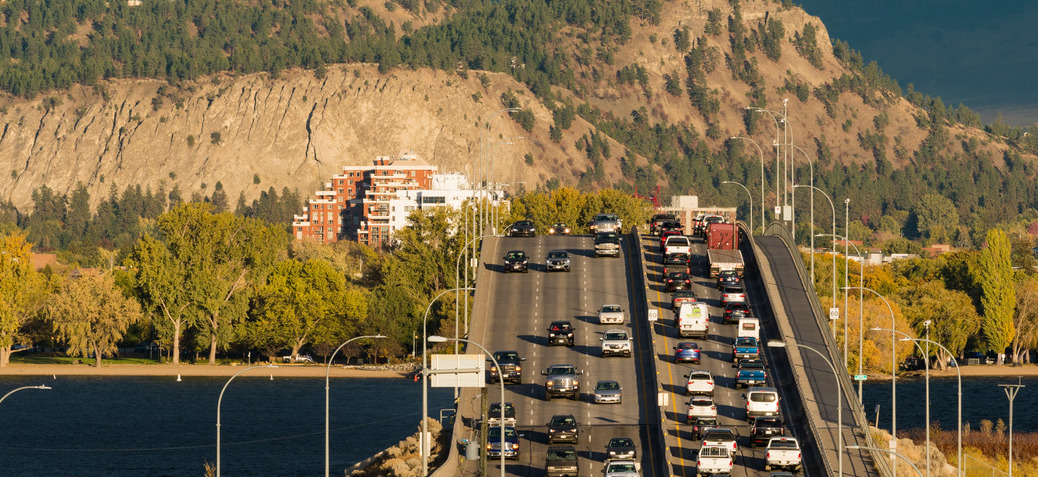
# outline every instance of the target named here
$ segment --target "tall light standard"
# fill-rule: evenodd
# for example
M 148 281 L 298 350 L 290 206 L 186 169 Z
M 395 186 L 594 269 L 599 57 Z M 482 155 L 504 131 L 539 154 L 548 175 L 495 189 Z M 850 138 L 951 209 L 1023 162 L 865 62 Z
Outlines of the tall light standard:
M 767 346 L 773 348 L 784 348 L 792 346 L 809 350 L 817 354 L 823 359 L 833 372 L 836 386 L 836 392 L 838 399 L 837 405 L 838 409 L 838 442 L 837 446 L 838 458 L 838 476 L 843 476 L 843 456 L 844 450 L 842 430 L 842 392 L 840 388 L 840 375 L 831 361 L 822 353 L 813 347 L 796 343 L 772 340 L 767 343 Z
M 501 436 L 500 448 L 501 470 L 501 476 L 505 477 L 505 392 L 504 379 L 499 379 L 501 390 Z M 484 353 L 488 355 L 498 370 L 502 369 L 497 360 L 488 350 L 481 345 L 471 340 L 459 338 L 449 338 L 436 335 L 429 337 L 429 341 L 435 343 L 440 343 L 449 341 L 464 342 L 471 344 L 481 349 Z
M 730 181 L 722 181 L 721 184 L 732 184 L 737 185 L 743 188 L 746 192 L 748 196 L 749 200 L 750 220 L 750 234 L 752 235 L 754 229 L 753 224 L 753 201 L 752 196 L 746 186 L 738 182 Z
M 229 378 L 221 390 L 218 400 L 216 426 L 216 477 L 221 476 L 221 413 L 222 399 L 225 391 L 229 384 L 239 375 L 247 371 L 258 368 L 276 368 L 279 366 L 273 365 L 257 365 L 246 367 Z
M 490 176 L 489 185 L 493 193 L 493 195 L 490 203 L 491 209 L 490 219 L 492 227 L 492 233 L 497 236 L 498 214 L 498 206 L 494 203 L 497 201 L 496 176 L 494 164 L 494 160 L 495 156 L 494 151 L 497 146 L 504 144 L 510 145 L 514 144 L 513 140 L 522 140 L 526 138 L 520 136 L 515 136 L 502 139 L 491 146 L 490 153 Z
M 896 325 L 895 316 L 889 303 L 884 296 L 874 290 L 863 287 L 844 287 L 848 289 L 859 289 L 865 291 L 869 291 L 879 297 L 887 307 L 891 318 L 891 337 L 892 393 L 892 420 L 891 433 L 892 437 L 891 444 L 892 449 L 896 449 L 897 442 L 896 431 L 896 372 L 897 368 L 896 351 Z M 896 477 L 896 464 L 892 473 Z
M 47 390 L 51 390 L 52 388 L 48 386 L 44 385 L 38 385 L 34 386 L 24 386 L 16 388 L 12 390 L 7 393 L 2 397 L 0 397 L 0 404 L 9 396 L 14 393 L 18 391 L 29 389 Z
M 1000 387 L 1003 387 L 1009 401 L 1009 477 L 1012 477 L 1013 467 L 1013 403 L 1017 394 L 1021 388 L 1026 386 L 1019 384 L 1019 380 L 1017 384 L 999 384 Z
M 814 164 L 815 160 L 808 153 L 798 146 L 792 145 L 790 146 L 804 154 L 809 161 L 810 167 L 810 205 L 810 213 L 811 229 L 810 233 L 811 237 L 811 271 L 812 285 L 814 282 L 814 269 L 814 251 L 815 247 L 814 240 L 814 225 L 815 227 L 814 214 Z
M 758 143 L 752 139 L 740 136 L 734 136 L 729 138 L 731 140 L 740 139 L 745 140 L 753 144 L 757 148 L 759 155 L 761 166 L 761 182 L 760 186 L 761 198 L 761 208 L 760 219 L 762 223 L 762 230 L 766 222 L 765 207 L 765 180 L 764 159 L 762 150 Z
M 329 420 L 330 384 L 330 369 L 332 362 L 339 351 L 348 344 L 356 340 L 368 338 L 377 339 L 386 338 L 386 336 L 380 335 L 370 335 L 354 337 L 344 342 L 335 349 L 329 358 L 326 367 L 325 400 L 325 424 L 324 422 L 325 440 L 324 444 L 325 446 L 325 476 L 330 477 L 330 429 Z
M 780 166 L 779 153 L 781 149 L 781 145 L 779 137 L 779 118 L 776 116 L 777 112 L 762 108 L 747 106 L 746 109 L 761 113 L 766 113 L 772 118 L 775 125 L 776 135 L 774 143 L 775 149 L 775 201 L 776 215 L 779 221 L 784 220 L 784 214 L 781 213 L 783 204 L 780 200 L 781 183 L 780 180 L 780 171 L 785 169 Z
M 807 187 L 812 190 L 816 190 L 824 196 L 830 203 L 832 211 L 832 235 L 836 237 L 835 230 L 836 225 L 835 206 L 830 196 L 820 189 L 814 186 L 804 185 L 793 185 L 794 188 L 803 187 Z M 832 300 L 833 303 L 832 308 L 837 308 L 836 295 L 836 270 L 835 266 L 836 262 L 836 256 L 835 241 L 834 239 L 832 249 L 832 281 L 833 285 Z M 835 329 L 835 324 L 833 324 L 833 335 L 836 336 Z M 814 254 L 814 250 L 812 248 L 812 258 Z M 814 278 L 812 273 L 812 286 Z M 813 234 L 812 236 L 812 243 L 813 241 Z
M 459 296 L 455 294 L 455 338 L 460 337 L 459 330 Z M 460 261 L 463 256 L 467 256 L 465 253 L 459 253 L 459 257 L 456 261 L 455 286 L 456 288 L 460 287 Z M 470 239 L 461 249 L 462 252 L 467 251 L 469 245 L 478 240 L 486 237 L 484 234 Z M 468 301 L 466 298 L 465 307 L 465 312 L 463 317 L 466 321 L 466 335 L 467 333 Z M 468 272 L 468 263 L 466 267 L 465 283 L 467 286 L 468 282 L 467 270 Z M 459 349 L 456 343 L 455 350 L 455 354 L 457 354 Z M 455 398 L 457 398 L 457 388 L 455 391 Z
M 888 453 L 895 457 L 901 458 L 913 468 L 917 473 L 920 477 L 924 477 L 923 476 L 922 472 L 908 459 L 902 455 L 896 452 L 889 450 L 879 448 L 855 445 L 851 445 L 846 447 L 846 449 L 854 449 L 876 451 L 881 452 Z M 896 465 L 893 467 L 895 468 L 894 472 L 896 475 Z
M 432 306 L 439 298 L 448 293 L 464 290 L 470 291 L 475 289 L 471 287 L 456 287 L 442 292 L 432 299 L 428 306 L 422 321 L 423 337 L 423 350 L 422 365 L 421 369 L 423 390 L 421 423 L 422 431 L 420 442 L 420 447 L 422 458 L 423 468 L 422 477 L 428 476 L 428 457 L 429 453 L 428 444 L 428 425 L 427 421 L 428 415 L 428 385 L 427 374 L 428 366 L 427 353 L 428 345 L 427 322 L 428 316 Z
M 854 247 L 859 257 L 859 288 L 863 287 L 864 266 L 862 256 L 857 246 L 849 242 L 846 236 L 837 236 L 832 236 L 834 240 L 839 239 L 843 240 L 845 244 L 845 279 L 844 284 L 848 286 L 849 255 L 847 252 L 848 245 Z M 863 373 L 862 365 L 863 337 L 863 310 L 862 299 L 863 291 L 859 289 L 859 319 L 858 376 Z M 848 344 L 846 338 L 848 334 L 848 320 L 844 319 L 844 358 L 846 361 L 848 354 Z M 849 312 L 848 301 L 848 291 L 847 286 L 843 287 L 845 302 L 845 314 Z M 862 402 L 862 385 L 861 380 L 858 380 L 859 392 L 859 402 Z M 814 234 L 818 237 L 831 236 L 831 234 Z
M 910 341 L 919 349 L 920 353 L 924 355 L 924 362 L 926 367 L 925 382 L 925 420 L 927 428 L 926 431 L 926 442 L 925 453 L 927 461 L 926 475 L 929 477 L 930 473 L 930 408 L 929 385 L 929 357 L 928 352 L 929 344 L 928 342 L 926 350 L 920 345 L 919 341 L 928 341 L 928 337 L 926 340 L 916 340 L 909 335 L 903 332 L 897 331 L 897 333 L 903 336 L 899 341 Z M 924 324 L 928 329 L 931 320 L 926 320 Z M 872 330 L 879 331 L 890 331 L 880 328 L 872 328 Z
M 493 113 L 487 121 L 481 134 L 481 153 L 479 165 L 479 172 L 477 176 L 477 180 L 480 185 L 480 190 L 484 192 L 486 180 L 489 177 L 487 173 L 487 158 L 491 153 L 489 144 L 490 140 L 490 130 L 493 120 L 500 114 L 506 112 L 518 112 L 520 108 L 503 108 Z M 480 224 L 485 224 L 486 219 L 485 212 L 481 206 L 479 216 L 479 220 Z M 484 143 L 487 146 L 484 148 Z

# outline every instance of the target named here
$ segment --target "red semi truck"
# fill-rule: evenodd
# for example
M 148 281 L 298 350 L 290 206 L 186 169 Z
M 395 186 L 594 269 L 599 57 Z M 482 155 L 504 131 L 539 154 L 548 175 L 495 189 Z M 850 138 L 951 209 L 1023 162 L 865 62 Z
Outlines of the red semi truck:
M 706 230 L 708 260 L 710 269 L 710 277 L 717 277 L 722 270 L 731 270 L 737 272 L 741 277 L 744 267 L 744 261 L 739 246 L 739 230 L 737 225 L 732 223 L 711 223 Z

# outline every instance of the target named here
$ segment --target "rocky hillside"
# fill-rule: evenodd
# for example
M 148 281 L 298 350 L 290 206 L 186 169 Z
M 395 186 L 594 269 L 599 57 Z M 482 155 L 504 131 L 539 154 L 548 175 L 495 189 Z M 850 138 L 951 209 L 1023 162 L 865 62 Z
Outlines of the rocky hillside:
M 114 80 L 100 86 L 50 92 L 31 100 L 5 96 L 0 107 L 0 170 L 7 179 L 0 183 L 0 198 L 27 212 L 33 190 L 44 185 L 66 194 L 80 181 L 87 185 L 95 202 L 112 187 L 177 185 L 186 196 L 198 191 L 206 195 L 219 180 L 233 200 L 242 191 L 249 200 L 270 187 L 298 188 L 306 196 L 346 165 L 367 164 L 377 156 L 412 151 L 444 170 L 471 172 L 480 150 L 481 124 L 502 107 L 501 93 L 511 91 L 535 116 L 532 132 L 502 115 L 493 122 L 490 143 L 513 137 L 524 138 L 494 147 L 497 181 L 530 190 L 553 178 L 572 186 L 594 165 L 577 141 L 594 128 L 580 116 L 556 143 L 548 138 L 556 103 L 545 103 L 507 74 L 466 70 L 453 71 L 395 68 L 381 74 L 375 64 L 330 64 L 325 71 L 289 70 L 272 79 L 265 73 L 238 76 L 224 75 L 172 86 L 160 80 Z M 728 62 L 735 54 L 729 32 L 733 4 L 720 0 L 665 1 L 658 25 L 633 19 L 630 39 L 622 43 L 590 44 L 586 31 L 562 30 L 556 54 L 572 56 L 573 88 L 552 87 L 558 98 L 598 109 L 601 118 L 632 120 L 632 112 L 644 108 L 648 121 L 692 127 L 709 150 L 721 150 L 729 136 L 747 135 L 743 108 L 761 96 L 769 109 L 782 109 L 785 98 L 794 142 L 812 155 L 824 147 L 838 164 L 872 164 L 878 148 L 897 167 L 907 163 L 927 136 L 926 113 L 900 97 L 872 88 L 865 94 L 842 90 L 819 100 L 820 95 L 802 93 L 826 87 L 842 76 L 861 77 L 832 55 L 832 44 L 822 22 L 799 9 L 771 1 L 748 1 L 737 4 L 747 39 L 764 37 L 767 23 L 781 20 L 780 59 L 772 60 L 762 48 L 738 48 L 759 75 L 758 81 L 739 80 Z M 717 101 L 717 113 L 705 114 L 688 98 L 686 56 L 689 48 L 700 48 L 713 66 L 704 75 Z M 946 155 L 957 154 L 968 137 L 980 138 L 976 147 L 999 167 L 1006 144 L 978 130 L 951 123 Z M 610 186 L 630 180 L 620 168 L 625 145 L 608 138 L 613 152 L 595 186 Z M 809 23 L 815 30 L 817 59 L 798 53 L 795 44 Z M 770 118 L 764 115 L 752 135 L 767 153 L 775 131 Z M 645 85 L 619 82 L 617 72 L 635 65 L 645 70 Z M 660 184 L 667 186 L 667 173 L 657 162 L 638 156 L 636 164 L 654 169 Z M 668 95 L 665 75 L 677 75 L 683 92 Z M 690 46 L 678 41 L 683 30 L 691 40 Z M 591 48 L 598 52 L 594 61 L 585 62 Z

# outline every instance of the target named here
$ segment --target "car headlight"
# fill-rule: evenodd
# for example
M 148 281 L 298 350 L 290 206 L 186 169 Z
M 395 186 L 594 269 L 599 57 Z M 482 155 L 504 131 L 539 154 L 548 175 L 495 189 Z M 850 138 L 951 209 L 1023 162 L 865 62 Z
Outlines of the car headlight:
M 521 366 L 515 366 L 515 371 L 521 371 Z

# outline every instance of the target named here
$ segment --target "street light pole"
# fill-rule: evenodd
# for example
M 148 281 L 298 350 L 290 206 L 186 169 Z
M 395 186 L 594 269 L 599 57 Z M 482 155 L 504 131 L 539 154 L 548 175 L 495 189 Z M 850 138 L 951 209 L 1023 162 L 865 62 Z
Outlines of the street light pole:
M 470 291 L 475 289 L 471 287 L 456 287 L 442 292 L 432 299 L 429 304 L 422 320 L 423 340 L 423 353 L 421 370 L 422 384 L 422 404 L 421 427 L 420 449 L 422 457 L 422 477 L 428 476 L 428 462 L 429 452 L 427 439 L 428 433 L 428 425 L 427 421 L 428 413 L 428 385 L 427 378 L 428 362 L 427 353 L 428 345 L 427 322 L 428 316 L 432 306 L 439 298 L 448 293 L 464 290 Z
M 487 170 L 487 166 L 488 158 L 491 154 L 490 147 L 490 130 L 492 122 L 498 115 L 504 112 L 517 112 L 520 108 L 504 108 L 493 113 L 485 124 L 484 131 L 481 131 L 481 136 L 485 136 L 486 149 L 483 148 L 484 141 L 481 141 L 480 173 L 479 182 L 481 191 L 485 191 L 486 187 L 486 181 L 489 177 Z M 479 224 L 485 227 L 486 219 L 486 212 L 485 207 L 480 207 L 479 220 Z M 477 234 L 483 234 L 480 230 Z M 486 196 L 484 192 L 481 197 Z M 480 202 L 482 206 L 482 199 Z
M 803 153 L 810 163 L 810 210 L 810 216 L 811 226 L 810 230 L 811 238 L 811 263 L 810 267 L 812 284 L 814 284 L 815 272 L 815 247 L 814 238 L 815 234 L 814 229 L 815 225 L 814 214 L 814 164 L 815 160 L 808 153 L 798 146 L 791 146 L 795 149 Z
M 858 247 L 849 241 L 848 237 L 836 235 L 833 239 L 840 239 L 844 241 L 845 245 L 845 280 L 844 284 L 848 285 L 847 273 L 849 269 L 849 255 L 847 252 L 847 246 L 853 246 L 859 258 L 859 320 L 858 375 L 863 374 L 863 365 L 861 357 L 863 350 L 863 307 L 862 303 L 863 295 L 862 287 L 863 289 L 864 264 L 864 260 Z M 848 351 L 846 337 L 848 332 L 847 321 L 845 318 L 845 329 L 844 358 L 846 362 Z M 848 307 L 847 300 L 849 287 L 844 286 L 845 309 L 845 315 L 848 311 Z M 858 391 L 859 402 L 863 402 L 862 397 L 862 381 L 858 380 Z M 829 236 L 832 234 L 815 234 L 819 237 Z
M 752 235 L 754 229 L 753 224 L 753 201 L 752 196 L 746 186 L 738 182 L 730 181 L 722 181 L 721 184 L 732 184 L 737 185 L 743 188 L 746 192 L 748 196 L 749 200 L 750 222 L 750 234 Z
M 849 285 L 849 207 L 850 199 L 845 197 L 845 231 L 843 240 L 845 245 L 844 255 L 845 257 L 845 274 L 844 285 Z M 844 364 L 847 365 L 848 351 L 848 322 L 847 317 L 849 315 L 848 292 L 845 288 L 844 293 Z M 860 355 L 859 360 L 860 363 Z
M 777 219 L 781 221 L 783 218 L 781 212 L 781 205 L 779 197 L 781 188 L 780 183 L 780 170 L 779 153 L 780 149 L 778 119 L 775 112 L 762 108 L 747 106 L 749 107 L 744 108 L 758 112 L 766 113 L 771 116 L 775 125 L 776 137 L 773 145 L 776 147 L 775 156 L 775 204 Z
M 809 187 L 812 191 L 816 190 L 822 194 L 830 203 L 832 211 L 832 234 L 834 238 L 836 237 L 835 230 L 836 225 L 835 206 L 830 196 L 820 189 L 814 186 L 804 185 L 793 185 L 794 189 L 798 187 Z M 836 255 L 835 240 L 833 240 L 832 253 L 832 281 L 833 285 L 832 298 L 833 308 L 837 308 L 836 295 L 836 270 L 835 266 L 836 262 Z M 834 337 L 836 336 L 835 323 L 832 324 Z M 814 254 L 814 250 L 812 250 L 812 258 Z M 846 342 L 846 335 L 844 339 Z
M 225 391 L 229 384 L 239 375 L 247 371 L 258 368 L 276 368 L 279 366 L 273 365 L 258 365 L 246 367 L 229 378 L 221 390 L 218 400 L 216 427 L 216 477 L 220 477 L 221 473 L 221 413 L 222 399 Z
M 760 220 L 762 224 L 762 231 L 766 222 L 765 207 L 765 180 L 764 159 L 762 150 L 758 143 L 752 139 L 740 136 L 734 136 L 729 139 L 742 139 L 750 142 L 757 148 L 759 155 L 761 166 L 761 182 L 760 186 L 761 198 L 761 207 Z
M 879 297 L 886 305 L 890 314 L 891 320 L 891 342 L 892 374 L 892 418 L 891 433 L 892 437 L 891 444 L 892 449 L 896 449 L 897 445 L 896 428 L 896 372 L 897 368 L 896 351 L 896 325 L 895 316 L 889 303 L 884 296 L 874 290 L 863 287 L 844 287 L 850 289 L 857 288 L 864 291 L 869 291 Z M 893 475 L 896 477 L 897 472 L 896 470 L 897 466 L 894 464 Z
M 811 350 L 823 359 L 833 372 L 836 386 L 836 392 L 838 399 L 837 405 L 838 409 L 838 442 L 837 446 L 838 458 L 838 476 L 843 476 L 843 454 L 844 452 L 842 428 L 842 392 L 840 388 L 840 375 L 831 361 L 822 353 L 813 347 L 791 342 L 775 341 L 768 341 L 767 346 L 773 348 L 785 348 L 789 346 Z
M 515 136 L 502 139 L 491 146 L 490 151 L 489 182 L 489 186 L 493 194 L 489 204 L 491 208 L 490 218 L 493 235 L 497 235 L 498 217 L 498 206 L 494 203 L 497 201 L 496 174 L 494 163 L 495 154 L 494 152 L 496 147 L 503 144 L 511 145 L 514 144 L 513 140 L 521 140 L 526 138 L 519 136 Z
M 999 386 L 1003 388 L 1009 401 L 1009 477 L 1012 477 L 1013 473 L 1013 404 L 1016 396 L 1020 389 L 1026 385 L 1019 384 L 1019 380 L 1017 384 L 999 384 Z
M 855 445 L 851 445 L 846 447 L 846 449 L 855 449 L 875 451 L 888 453 L 894 456 L 902 459 L 910 465 L 917 473 L 920 477 L 924 477 L 923 476 L 922 472 L 908 459 L 902 455 L 896 452 L 879 448 Z M 895 475 L 896 473 L 896 464 L 895 467 Z
M 330 427 L 329 423 L 330 395 L 330 367 L 337 353 L 348 344 L 353 341 L 366 338 L 371 338 L 375 339 L 386 338 L 386 336 L 380 334 L 378 335 L 371 335 L 354 337 L 344 342 L 335 349 L 329 358 L 326 367 L 325 400 L 325 443 L 325 477 L 330 477 Z
M 473 242 L 480 239 L 485 238 L 484 234 L 473 238 L 462 247 L 457 260 L 456 259 L 455 288 L 460 287 L 460 273 L 459 271 L 461 258 L 467 255 L 468 246 Z M 459 295 L 455 294 L 455 338 L 460 337 L 459 330 Z M 468 300 L 466 296 L 465 305 L 465 312 L 462 317 L 466 323 L 466 336 L 467 334 L 468 312 Z M 468 278 L 467 274 L 469 266 L 466 264 L 465 284 L 468 285 Z M 455 354 L 458 354 L 459 350 L 457 341 L 455 344 Z M 459 397 L 458 389 L 455 387 L 455 399 Z
M 44 385 L 37 385 L 35 386 L 24 386 L 16 388 L 12 390 L 7 393 L 2 397 L 0 397 L 0 404 L 9 396 L 18 391 L 29 389 L 47 390 L 51 390 L 52 388 L 48 386 Z
M 499 379 L 501 390 L 501 436 L 500 448 L 501 470 L 501 476 L 505 477 L 505 431 L 506 427 L 505 422 L 505 392 L 504 379 Z M 488 355 L 498 370 L 502 370 L 496 358 L 483 346 L 471 340 L 459 338 L 449 338 L 435 335 L 428 338 L 430 342 L 437 343 L 449 341 L 464 342 L 471 344 L 481 349 L 484 353 Z M 499 375 L 501 378 L 503 375 Z

